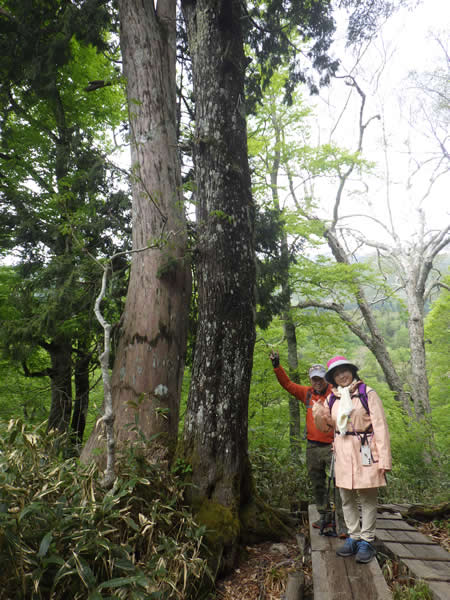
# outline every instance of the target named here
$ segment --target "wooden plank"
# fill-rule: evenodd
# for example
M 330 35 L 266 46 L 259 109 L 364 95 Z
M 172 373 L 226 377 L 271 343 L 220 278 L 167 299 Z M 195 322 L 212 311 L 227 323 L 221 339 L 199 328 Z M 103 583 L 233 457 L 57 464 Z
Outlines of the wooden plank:
M 386 582 L 376 559 L 367 564 L 360 564 L 355 562 L 354 557 L 350 557 L 342 560 L 346 563 L 347 572 L 352 592 L 352 598 L 368 600 L 388 600 L 392 599 L 392 595 Z
M 382 510 L 378 510 L 377 515 L 377 519 L 389 519 L 402 520 L 403 518 L 401 514 L 400 513 L 386 512 Z
M 434 543 L 432 539 L 416 531 L 411 531 L 391 530 L 391 531 L 382 529 L 378 530 L 377 528 L 376 532 L 376 536 L 379 540 L 386 541 L 391 541 L 406 544 L 434 545 Z
M 330 600 L 343 600 L 353 598 L 352 589 L 347 574 L 346 564 L 347 560 L 336 556 L 335 551 L 328 551 L 320 554 L 325 562 L 326 576 L 328 583 L 330 596 Z M 321 596 L 315 594 L 316 600 L 321 600 Z
M 315 505 L 310 505 L 308 511 L 310 525 L 312 568 L 313 576 L 314 596 L 315 600 L 391 600 L 392 596 L 377 561 L 373 560 L 367 564 L 356 563 L 354 557 L 343 558 L 336 556 L 336 549 L 344 541 L 333 537 L 319 535 L 319 530 L 312 528 L 311 523 L 318 519 L 318 515 Z
M 312 563 L 314 594 L 315 600 L 348 600 L 352 599 L 377 600 L 390 600 L 392 596 L 378 563 L 375 559 L 367 564 L 356 563 L 354 557 L 343 558 L 336 556 L 335 552 L 328 551 L 324 552 L 314 551 L 312 555 Z
M 385 542 L 384 544 L 394 555 L 397 559 L 410 558 L 425 561 L 437 561 L 448 562 L 450 567 L 450 553 L 446 552 L 442 547 L 436 544 L 426 546 L 414 544 L 402 544 L 395 542 Z
M 400 513 L 401 515 L 406 514 L 408 510 L 412 505 L 410 504 L 384 504 L 380 505 L 380 507 L 381 511 L 384 507 L 385 508 L 391 511 Z
M 412 531 L 416 531 L 416 529 L 407 523 L 402 519 L 381 519 L 377 516 L 377 528 L 380 528 L 388 530 L 397 530 Z
M 300 600 L 303 598 L 304 580 L 304 572 L 295 572 L 293 573 L 289 573 L 284 598 L 284 600 Z
M 309 505 L 308 510 L 309 526 L 311 545 L 311 551 L 323 551 L 332 550 L 336 547 L 333 545 L 333 541 L 337 539 L 330 536 L 326 536 L 320 535 L 319 530 L 312 527 L 312 523 L 316 521 L 319 517 L 319 514 L 317 510 L 315 505 Z
M 447 562 L 431 561 L 424 562 L 419 560 L 405 559 L 402 561 L 414 575 L 417 578 L 433 581 L 439 581 L 450 582 L 450 569 Z
M 376 529 L 376 539 L 381 541 L 384 542 L 395 542 L 397 538 L 395 534 L 397 532 Z
M 428 581 L 426 582 L 432 593 L 433 600 L 449 600 L 450 596 L 450 584 L 445 582 L 440 582 Z
M 329 569 L 330 565 L 328 552 L 320 552 L 314 551 L 311 556 L 312 560 L 312 567 L 314 595 L 315 600 L 348 600 L 352 598 L 350 585 L 346 576 L 345 572 Z M 339 576 L 336 582 L 330 575 Z

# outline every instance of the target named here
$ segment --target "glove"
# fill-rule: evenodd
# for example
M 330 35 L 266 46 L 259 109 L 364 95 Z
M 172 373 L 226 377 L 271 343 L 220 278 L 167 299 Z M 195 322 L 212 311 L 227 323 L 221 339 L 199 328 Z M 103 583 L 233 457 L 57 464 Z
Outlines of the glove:
M 274 352 L 272 351 L 270 355 L 270 358 L 272 362 L 273 368 L 275 368 L 279 367 L 280 363 L 279 357 L 279 353 L 278 352 Z

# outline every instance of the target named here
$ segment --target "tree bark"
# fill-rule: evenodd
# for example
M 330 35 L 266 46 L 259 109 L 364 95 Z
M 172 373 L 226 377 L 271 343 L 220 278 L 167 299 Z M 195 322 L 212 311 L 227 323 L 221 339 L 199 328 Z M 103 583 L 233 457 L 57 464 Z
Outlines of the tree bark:
M 421 419 L 432 412 L 429 401 L 429 389 L 428 378 L 426 370 L 426 362 L 424 324 L 424 306 L 423 295 L 418 294 L 414 285 L 406 285 L 405 289 L 406 295 L 406 301 L 408 309 L 408 328 L 411 359 L 411 381 L 413 390 L 414 406 L 416 418 Z
M 300 412 L 299 403 L 298 399 L 289 394 L 289 413 L 290 417 L 289 421 L 290 447 L 291 457 L 293 461 L 298 461 L 301 454 L 302 444 L 301 435 Z M 284 328 L 288 349 L 288 357 L 289 375 L 290 379 L 296 383 L 300 383 L 298 372 L 297 342 L 295 325 L 293 321 L 292 316 L 289 311 L 283 312 Z
M 91 359 L 91 354 L 86 352 L 81 352 L 75 362 L 74 374 L 75 384 L 75 395 L 71 425 L 72 442 L 80 449 L 83 441 L 83 437 L 86 424 L 86 420 L 89 404 L 89 394 L 90 390 L 89 373 L 89 367 Z
M 216 546 L 216 554 L 222 556 L 220 568 L 225 571 L 233 565 L 237 556 L 238 542 L 244 528 L 241 518 L 243 509 L 252 499 L 251 469 L 248 454 L 248 401 L 255 336 L 255 262 L 253 237 L 254 213 L 248 163 L 244 92 L 245 59 L 240 27 L 241 5 L 239 0 L 199 0 L 192 2 L 186 0 L 182 3 L 192 61 L 196 110 L 195 160 L 198 233 L 197 255 L 199 321 L 191 383 L 185 420 L 183 445 L 180 452 L 193 469 L 189 498 L 195 509 L 199 520 L 216 532 L 210 541 Z
M 47 431 L 55 430 L 60 433 L 66 433 L 69 427 L 72 409 L 72 384 L 71 377 L 72 373 L 71 362 L 71 346 L 70 341 L 63 339 L 51 343 L 47 347 L 50 356 L 51 364 L 51 368 L 49 373 L 51 384 L 51 406 L 47 426 Z
M 118 444 L 135 436 L 134 423 L 147 437 L 162 433 L 160 440 L 170 451 L 174 448 L 177 436 L 180 394 L 184 364 L 190 291 L 190 266 L 186 251 L 186 230 L 181 188 L 181 177 L 176 138 L 175 33 L 176 0 L 159 0 L 155 9 L 154 3 L 135 0 L 119 0 L 121 46 L 126 80 L 129 111 L 132 171 L 132 207 L 133 249 L 152 248 L 132 255 L 130 279 L 117 354 L 112 375 L 112 390 L 116 440 Z M 82 458 L 87 459 L 95 447 L 104 445 L 97 427 L 83 450 Z

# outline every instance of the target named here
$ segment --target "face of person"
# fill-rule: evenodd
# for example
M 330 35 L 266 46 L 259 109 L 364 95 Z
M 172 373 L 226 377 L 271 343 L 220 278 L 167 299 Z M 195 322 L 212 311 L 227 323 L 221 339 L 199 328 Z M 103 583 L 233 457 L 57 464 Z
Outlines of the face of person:
M 323 392 L 327 387 L 327 383 L 325 379 L 317 376 L 313 376 L 315 377 L 310 378 L 311 385 L 314 390 L 315 391 L 319 393 Z
M 351 384 L 353 380 L 353 373 L 351 369 L 346 366 L 340 366 L 335 369 L 333 373 L 333 377 L 336 384 L 336 386 L 345 387 Z

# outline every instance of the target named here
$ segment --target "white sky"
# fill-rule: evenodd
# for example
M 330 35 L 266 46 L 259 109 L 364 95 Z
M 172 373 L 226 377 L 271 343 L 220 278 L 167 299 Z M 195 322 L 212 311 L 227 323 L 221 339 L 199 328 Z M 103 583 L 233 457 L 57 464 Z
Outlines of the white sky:
M 356 57 L 351 50 L 339 45 L 338 52 L 343 64 L 342 74 L 352 72 L 367 96 L 365 120 L 376 114 L 383 115 L 385 132 L 389 140 L 389 148 L 386 163 L 389 167 L 391 181 L 390 198 L 395 224 L 403 238 L 411 236 L 417 222 L 415 207 L 420 204 L 425 211 L 430 226 L 440 228 L 449 222 L 450 173 L 443 176 L 424 200 L 432 170 L 423 169 L 411 179 L 411 186 L 406 185 L 414 164 L 431 158 L 438 148 L 435 140 L 431 140 L 427 123 L 422 113 L 410 115 L 410 105 L 417 105 L 420 97 L 408 77 L 411 71 L 422 72 L 435 70 L 439 65 L 444 69 L 449 68 L 437 43 L 430 38 L 430 31 L 439 36 L 449 52 L 450 48 L 450 2 L 446 0 L 426 0 L 413 11 L 402 11 L 390 19 L 383 29 L 382 36 L 365 52 L 355 69 Z M 369 212 L 382 220 L 387 220 L 385 160 L 383 149 L 383 126 L 381 120 L 375 120 L 368 126 L 364 147 L 364 156 L 377 163 L 378 180 L 365 177 L 364 182 L 368 190 L 360 183 L 353 186 L 360 194 L 346 195 L 341 214 Z M 318 105 L 322 143 L 333 127 L 348 97 L 349 88 L 340 79 L 322 94 Z M 357 130 L 355 126 L 360 103 L 353 103 L 351 99 L 345 112 L 333 132 L 333 141 L 352 150 L 356 149 Z M 319 191 L 324 215 L 329 216 L 335 187 Z M 364 220 L 364 228 L 370 228 L 371 237 L 383 237 Z M 439 132 L 442 138 L 450 132 L 443 129 Z M 409 139 L 410 155 L 405 144 Z M 447 127 L 450 120 L 447 113 Z

